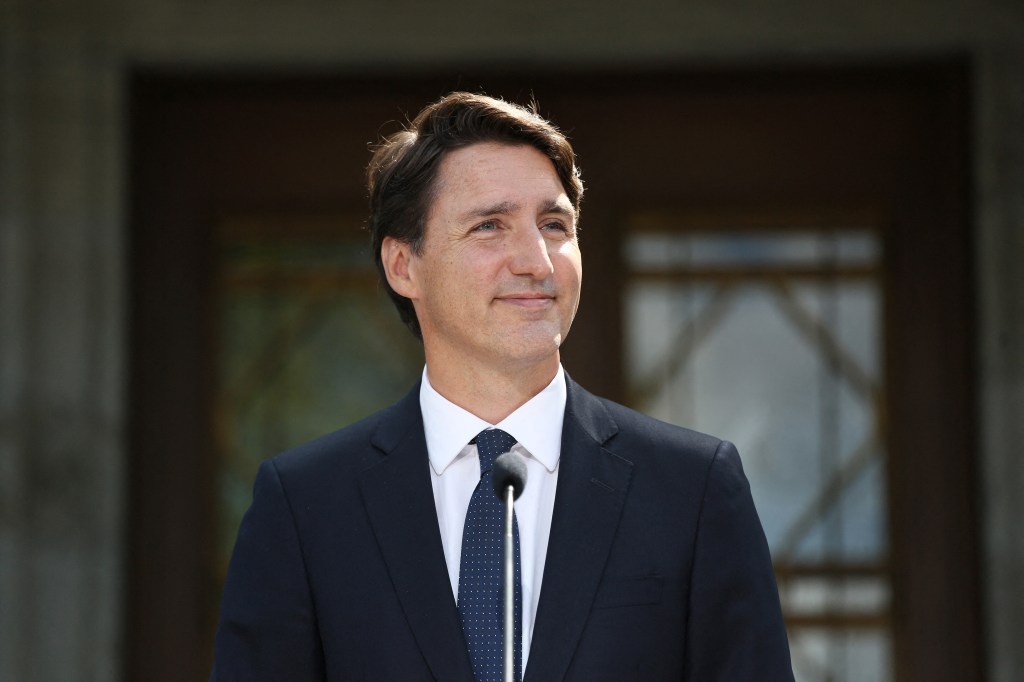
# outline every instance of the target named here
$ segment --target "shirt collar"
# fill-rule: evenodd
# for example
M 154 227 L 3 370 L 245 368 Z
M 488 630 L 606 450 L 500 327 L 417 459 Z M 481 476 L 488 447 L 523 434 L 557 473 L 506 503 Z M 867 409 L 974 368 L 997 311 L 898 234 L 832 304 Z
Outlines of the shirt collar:
M 558 464 L 567 393 L 563 369 L 559 364 L 555 377 L 543 390 L 496 425 L 492 425 L 444 398 L 430 384 L 426 367 L 424 368 L 420 391 L 420 402 L 428 453 L 432 469 L 439 475 L 468 447 L 469 442 L 480 432 L 493 426 L 502 429 L 514 437 L 527 454 L 540 462 L 549 472 L 553 472 Z

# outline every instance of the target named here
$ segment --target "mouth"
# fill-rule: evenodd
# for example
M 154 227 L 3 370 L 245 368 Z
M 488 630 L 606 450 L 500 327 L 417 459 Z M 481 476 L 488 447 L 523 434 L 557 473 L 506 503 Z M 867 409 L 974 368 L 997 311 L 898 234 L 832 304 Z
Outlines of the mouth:
M 497 301 L 526 308 L 543 308 L 551 305 L 554 301 L 554 296 L 549 294 L 529 292 L 509 294 L 496 297 Z

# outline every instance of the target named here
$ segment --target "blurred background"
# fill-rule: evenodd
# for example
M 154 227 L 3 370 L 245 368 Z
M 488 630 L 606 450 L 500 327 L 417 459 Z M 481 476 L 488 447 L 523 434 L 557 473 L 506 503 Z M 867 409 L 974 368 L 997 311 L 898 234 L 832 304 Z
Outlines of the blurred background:
M 498 2 L 157 0 L 92 2 L 4 0 L 0 16 L 0 680 L 205 680 L 226 561 L 260 461 L 292 445 L 343 426 L 404 395 L 422 371 L 421 352 L 376 284 L 368 253 L 363 172 L 371 145 L 443 93 L 462 88 L 538 105 L 574 142 L 587 187 L 581 223 L 585 273 L 582 307 L 564 352 L 565 369 L 589 389 L 659 417 L 733 440 L 740 450 L 775 561 L 798 681 L 1018 680 L 1024 665 L 1024 468 L 1017 450 L 1024 437 L 1024 252 L 1024 6 L 1017 0 L 868 2 Z

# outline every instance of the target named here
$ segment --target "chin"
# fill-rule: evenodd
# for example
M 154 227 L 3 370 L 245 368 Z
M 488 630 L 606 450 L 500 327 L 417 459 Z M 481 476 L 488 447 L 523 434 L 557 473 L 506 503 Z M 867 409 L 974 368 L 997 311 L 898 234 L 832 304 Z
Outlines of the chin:
M 528 366 L 540 363 L 558 354 L 563 336 L 560 332 L 555 334 L 534 335 L 520 336 L 510 335 L 505 338 L 509 341 L 506 345 L 508 359 L 514 364 L 522 366 Z

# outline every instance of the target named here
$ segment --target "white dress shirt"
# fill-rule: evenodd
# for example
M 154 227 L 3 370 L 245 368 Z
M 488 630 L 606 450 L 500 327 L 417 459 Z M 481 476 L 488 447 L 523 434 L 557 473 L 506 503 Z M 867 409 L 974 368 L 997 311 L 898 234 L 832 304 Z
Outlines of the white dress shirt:
M 555 376 L 546 388 L 498 424 L 492 425 L 447 400 L 431 386 L 426 368 L 423 373 L 420 396 L 435 504 L 453 596 L 457 601 L 463 530 L 470 498 L 480 479 L 479 459 L 476 446 L 468 444 L 478 433 L 493 426 L 507 432 L 518 441 L 511 451 L 522 458 L 527 468 L 527 484 L 515 505 L 520 541 L 522 604 L 522 670 L 526 670 L 545 562 L 555 496 L 562 430 L 566 401 L 566 388 L 563 370 L 560 365 Z

